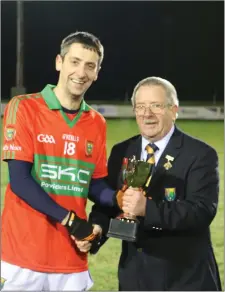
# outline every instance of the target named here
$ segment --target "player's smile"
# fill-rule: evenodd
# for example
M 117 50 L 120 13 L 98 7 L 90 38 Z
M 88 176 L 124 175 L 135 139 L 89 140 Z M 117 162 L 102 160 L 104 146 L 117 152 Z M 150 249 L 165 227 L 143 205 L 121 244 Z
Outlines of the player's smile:
M 80 87 L 79 88 L 84 86 L 85 85 L 87 81 L 75 79 L 73 78 L 70 79 L 70 80 L 72 84 L 72 86 L 76 87 Z
M 83 81 L 75 79 L 71 79 L 72 82 L 76 84 L 84 84 L 86 82 L 84 81 Z

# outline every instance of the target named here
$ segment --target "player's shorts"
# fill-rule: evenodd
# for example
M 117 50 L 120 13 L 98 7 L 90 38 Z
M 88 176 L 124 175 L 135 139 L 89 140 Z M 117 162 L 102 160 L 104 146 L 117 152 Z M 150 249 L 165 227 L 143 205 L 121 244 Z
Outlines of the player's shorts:
M 89 271 L 86 271 L 78 273 L 60 274 L 62 273 L 45 273 L 37 272 L 1 261 L 1 291 L 83 291 L 87 290 L 91 288 L 93 284 Z

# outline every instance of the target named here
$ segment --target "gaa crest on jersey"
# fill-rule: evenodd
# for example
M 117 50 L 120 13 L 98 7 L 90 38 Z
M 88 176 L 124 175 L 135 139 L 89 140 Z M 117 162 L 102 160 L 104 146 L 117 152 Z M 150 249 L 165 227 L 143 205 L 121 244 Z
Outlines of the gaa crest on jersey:
M 6 282 L 6 279 L 2 277 L 1 276 L 1 281 L 0 290 L 2 290 L 5 282 Z
M 12 126 L 9 125 L 5 127 L 5 134 L 4 132 L 5 136 L 5 139 L 8 141 L 12 141 L 14 138 L 16 134 L 16 129 Z
M 174 201 L 176 197 L 176 188 L 165 188 L 165 200 L 168 201 Z
M 85 150 L 86 156 L 92 156 L 93 150 L 94 145 L 92 141 L 87 140 L 85 144 Z

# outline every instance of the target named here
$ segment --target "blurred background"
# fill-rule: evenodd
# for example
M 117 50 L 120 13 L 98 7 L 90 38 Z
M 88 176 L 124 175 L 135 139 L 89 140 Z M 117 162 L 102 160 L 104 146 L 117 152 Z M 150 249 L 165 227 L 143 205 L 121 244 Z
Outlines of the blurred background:
M 58 76 L 55 70 L 55 58 L 59 51 L 60 44 L 63 38 L 75 31 L 88 31 L 99 37 L 105 49 L 105 56 L 98 80 L 88 91 L 85 96 L 86 101 L 97 109 L 107 118 L 107 151 L 109 155 L 113 145 L 138 133 L 130 104 L 130 97 L 137 82 L 148 76 L 158 76 L 168 79 L 176 87 L 181 106 L 177 126 L 187 133 L 204 141 L 216 149 L 219 157 L 220 189 L 220 199 L 217 214 L 211 226 L 213 244 L 220 271 L 222 283 L 224 282 L 224 104 L 224 1 L 218 1 L 148 1 L 138 1 L 134 2 L 118 1 L 99 2 L 77 1 L 1 1 L 1 82 L 2 116 L 4 107 L 10 98 L 16 94 L 38 92 L 42 90 L 47 83 L 56 84 Z M 118 290 L 117 269 L 121 246 L 121 241 L 111 238 L 101 249 L 97 255 L 89 257 L 90 269 L 95 283 L 93 290 L 97 291 L 108 290 Z M 3 164 L 1 172 L 1 207 L 4 208 L 4 191 L 8 181 L 7 170 L 7 165 Z M 91 207 L 90 202 L 88 206 L 88 213 Z
M 117 1 L 94 2 L 82 1 L 23 1 L 22 9 L 23 13 L 19 14 L 22 23 L 20 41 L 23 46 L 22 57 L 18 52 L 17 46 L 18 22 L 17 1 L 1 1 L 2 31 L 1 37 L 2 99 L 8 99 L 11 95 L 11 88 L 16 85 L 16 61 L 18 56 L 23 65 L 20 80 L 23 84 L 17 84 L 25 87 L 27 92 L 36 92 L 43 88 L 46 83 L 56 84 L 57 80 L 57 75 L 54 64 L 62 39 L 69 34 L 78 30 L 91 32 L 100 38 L 105 48 L 105 56 L 98 82 L 92 86 L 85 96 L 89 100 L 102 100 L 125 101 L 130 98 L 133 89 L 137 82 L 146 77 L 153 75 L 165 78 L 174 83 L 181 101 L 201 101 L 216 102 L 223 101 L 224 95 L 224 1 L 189 1 L 185 2 L 173 1 L 143 1 L 125 2 Z

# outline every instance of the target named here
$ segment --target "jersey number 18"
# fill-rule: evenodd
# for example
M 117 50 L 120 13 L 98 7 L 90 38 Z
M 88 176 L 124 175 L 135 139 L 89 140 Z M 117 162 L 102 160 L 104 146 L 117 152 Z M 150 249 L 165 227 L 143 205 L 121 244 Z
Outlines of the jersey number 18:
M 73 155 L 75 154 L 75 150 L 76 144 L 72 142 L 67 142 L 67 140 L 64 144 L 64 154 Z

